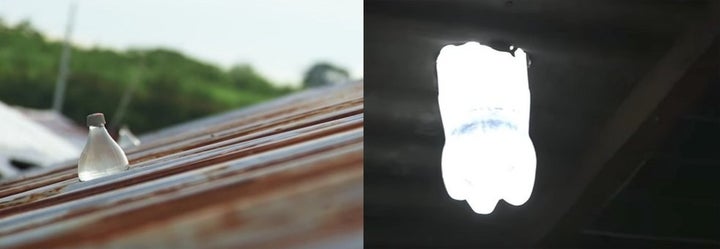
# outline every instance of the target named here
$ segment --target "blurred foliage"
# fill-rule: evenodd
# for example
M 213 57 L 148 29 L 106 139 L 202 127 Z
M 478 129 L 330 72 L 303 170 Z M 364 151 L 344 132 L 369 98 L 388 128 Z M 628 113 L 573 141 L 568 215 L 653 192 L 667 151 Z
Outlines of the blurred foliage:
M 118 51 L 100 48 L 86 48 L 72 47 L 70 71 L 62 113 L 84 126 L 86 114 L 102 112 L 110 119 L 116 110 L 122 95 L 130 84 L 137 83 L 122 123 L 128 125 L 133 131 L 141 133 L 215 113 L 250 105 L 298 90 L 290 87 L 278 87 L 255 71 L 248 65 L 237 65 L 228 70 L 190 58 L 172 50 L 158 49 Z M 62 41 L 50 41 L 40 33 L 27 21 L 13 26 L 5 24 L 0 18 L 0 100 L 8 104 L 48 110 L 52 104 L 52 98 L 57 75 L 62 45 Z
M 347 70 L 326 62 L 319 62 L 312 66 L 305 74 L 303 82 L 303 87 L 308 88 L 323 86 L 334 84 L 339 84 L 347 82 L 350 78 Z

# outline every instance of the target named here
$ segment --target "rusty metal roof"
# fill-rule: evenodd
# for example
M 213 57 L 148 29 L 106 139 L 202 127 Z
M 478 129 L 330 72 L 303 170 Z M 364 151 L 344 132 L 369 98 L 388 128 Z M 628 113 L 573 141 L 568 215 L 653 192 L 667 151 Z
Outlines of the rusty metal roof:
M 362 248 L 363 178 L 363 83 L 357 83 L 309 90 L 259 105 L 182 124 L 139 137 L 143 144 L 125 151 L 132 166 L 127 172 L 86 182 L 78 182 L 76 162 L 66 163 L 59 167 L 32 173 L 23 177 L 0 182 L 0 248 L 7 248 L 228 248 Z

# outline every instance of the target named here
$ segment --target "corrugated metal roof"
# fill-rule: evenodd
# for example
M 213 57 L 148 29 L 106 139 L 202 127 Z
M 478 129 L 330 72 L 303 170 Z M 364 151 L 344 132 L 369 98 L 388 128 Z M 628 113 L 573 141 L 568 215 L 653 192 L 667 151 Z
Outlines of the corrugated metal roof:
M 78 182 L 75 161 L 51 170 L 33 173 L 22 178 L 0 182 L 0 247 L 37 248 L 73 247 L 136 248 L 362 248 L 363 176 L 363 84 L 357 83 L 310 90 L 249 108 L 222 114 L 169 128 L 141 137 L 142 145 L 126 150 L 132 168 L 123 173 L 87 182 Z

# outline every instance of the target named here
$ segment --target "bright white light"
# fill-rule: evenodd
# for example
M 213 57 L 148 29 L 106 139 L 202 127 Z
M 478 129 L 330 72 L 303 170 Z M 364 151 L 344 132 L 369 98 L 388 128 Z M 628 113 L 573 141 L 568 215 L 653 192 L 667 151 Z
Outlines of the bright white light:
M 473 41 L 459 46 L 449 45 L 444 47 L 437 58 L 438 100 L 446 140 L 442 156 L 442 174 L 446 189 L 451 198 L 462 201 L 466 200 L 475 213 L 488 214 L 492 212 L 500 198 L 515 206 L 523 205 L 530 198 L 535 178 L 536 156 L 533 144 L 528 135 L 530 106 L 530 95 L 528 84 L 526 55 L 522 49 L 516 49 L 514 58 L 510 53 L 497 51 Z

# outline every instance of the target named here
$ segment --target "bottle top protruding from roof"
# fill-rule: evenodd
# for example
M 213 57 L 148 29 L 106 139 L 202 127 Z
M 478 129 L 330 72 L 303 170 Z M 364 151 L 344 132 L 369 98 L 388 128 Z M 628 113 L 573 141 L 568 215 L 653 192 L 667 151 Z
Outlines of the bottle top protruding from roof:
M 87 116 L 87 125 L 90 126 L 102 126 L 106 123 L 105 118 L 103 113 L 94 113 Z

